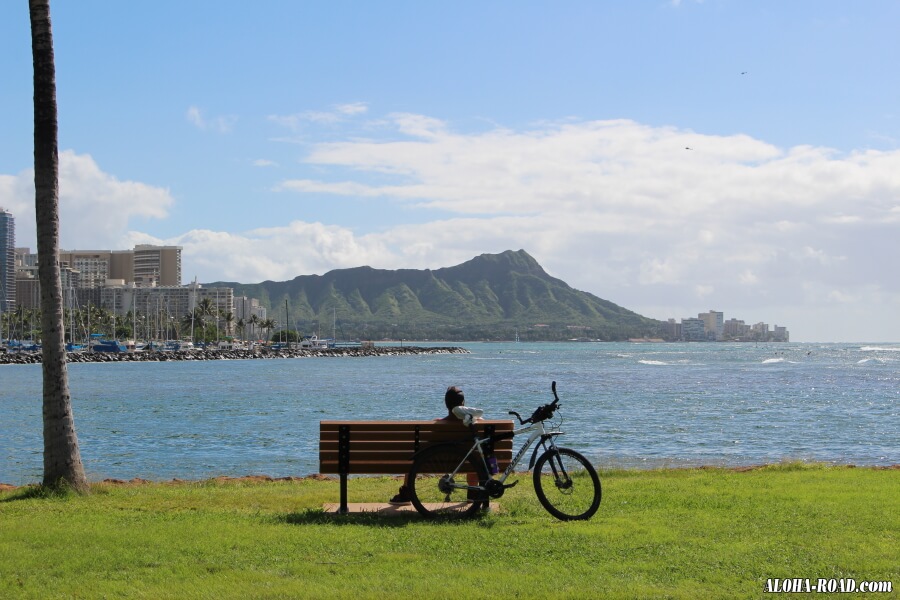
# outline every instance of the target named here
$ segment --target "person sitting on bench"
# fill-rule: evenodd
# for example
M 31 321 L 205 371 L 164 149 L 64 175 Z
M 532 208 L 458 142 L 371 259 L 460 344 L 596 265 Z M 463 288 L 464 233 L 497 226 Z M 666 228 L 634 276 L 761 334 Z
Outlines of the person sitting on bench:
M 442 418 L 435 419 L 435 421 L 459 421 L 460 419 L 453 413 L 453 409 L 458 406 L 465 406 L 465 400 L 464 394 L 461 388 L 457 386 L 451 386 L 447 388 L 444 399 L 446 407 L 448 411 L 448 415 Z M 411 501 L 411 497 L 410 484 L 407 473 L 404 483 L 400 488 L 398 492 L 389 502 L 392 505 L 408 505 Z M 467 473 L 467 483 L 470 487 L 479 485 L 478 477 L 477 473 Z M 470 490 L 470 501 L 474 492 Z

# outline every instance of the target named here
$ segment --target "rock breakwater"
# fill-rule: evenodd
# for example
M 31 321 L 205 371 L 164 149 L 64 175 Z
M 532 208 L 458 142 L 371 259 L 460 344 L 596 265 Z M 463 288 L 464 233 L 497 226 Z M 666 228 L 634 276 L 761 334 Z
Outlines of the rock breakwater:
M 69 353 L 67 359 L 69 363 L 195 361 L 216 360 L 247 360 L 328 357 L 333 358 L 422 355 L 431 354 L 467 354 L 468 350 L 458 347 L 382 346 L 384 347 L 348 347 L 313 349 L 285 349 L 273 350 L 264 348 L 252 350 L 200 350 L 165 352 L 137 352 L 119 353 L 91 352 Z M 42 358 L 40 353 L 0 354 L 0 364 L 41 364 Z

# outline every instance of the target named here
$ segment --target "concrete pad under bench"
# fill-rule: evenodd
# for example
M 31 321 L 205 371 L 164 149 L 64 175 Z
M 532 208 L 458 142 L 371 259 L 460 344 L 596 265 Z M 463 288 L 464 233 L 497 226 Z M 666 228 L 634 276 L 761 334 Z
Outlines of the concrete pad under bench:
M 402 505 L 392 505 L 388 503 L 347 503 L 348 512 L 345 514 L 352 514 L 373 513 L 382 516 L 400 516 L 417 515 L 418 513 L 412 504 Z M 325 503 L 322 508 L 326 514 L 339 514 L 340 503 Z M 499 512 L 499 505 L 492 500 L 489 511 L 493 513 Z M 442 505 L 433 505 L 425 504 L 426 507 L 437 509 Z M 461 507 L 466 505 L 460 504 Z

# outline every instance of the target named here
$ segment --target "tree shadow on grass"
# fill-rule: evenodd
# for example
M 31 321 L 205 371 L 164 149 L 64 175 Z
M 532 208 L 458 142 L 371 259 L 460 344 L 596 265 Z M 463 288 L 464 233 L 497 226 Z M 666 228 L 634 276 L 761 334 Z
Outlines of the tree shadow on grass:
M 16 489 L 8 496 L 0 499 L 0 503 L 6 503 L 18 501 L 42 499 L 45 500 L 65 500 L 79 494 L 72 489 L 64 486 L 56 487 L 49 487 L 41 485 L 28 485 Z

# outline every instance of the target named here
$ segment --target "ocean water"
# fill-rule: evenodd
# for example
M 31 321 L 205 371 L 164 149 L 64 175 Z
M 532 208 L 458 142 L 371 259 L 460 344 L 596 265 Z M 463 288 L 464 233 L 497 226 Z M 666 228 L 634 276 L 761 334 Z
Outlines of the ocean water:
M 510 409 L 527 416 L 536 406 L 551 401 L 550 381 L 558 381 L 563 444 L 581 451 L 599 467 L 740 466 L 789 460 L 865 465 L 900 464 L 900 344 L 772 344 L 462 343 L 471 353 L 369 358 L 335 358 L 70 365 L 70 384 L 82 456 L 89 478 L 198 479 L 220 475 L 304 476 L 318 471 L 318 421 L 329 419 L 417 419 L 444 416 L 443 393 L 448 385 L 461 385 L 470 406 L 483 408 L 487 418 L 505 418 Z M 42 456 L 40 365 L 0 365 L 0 483 L 22 484 L 41 480 Z

